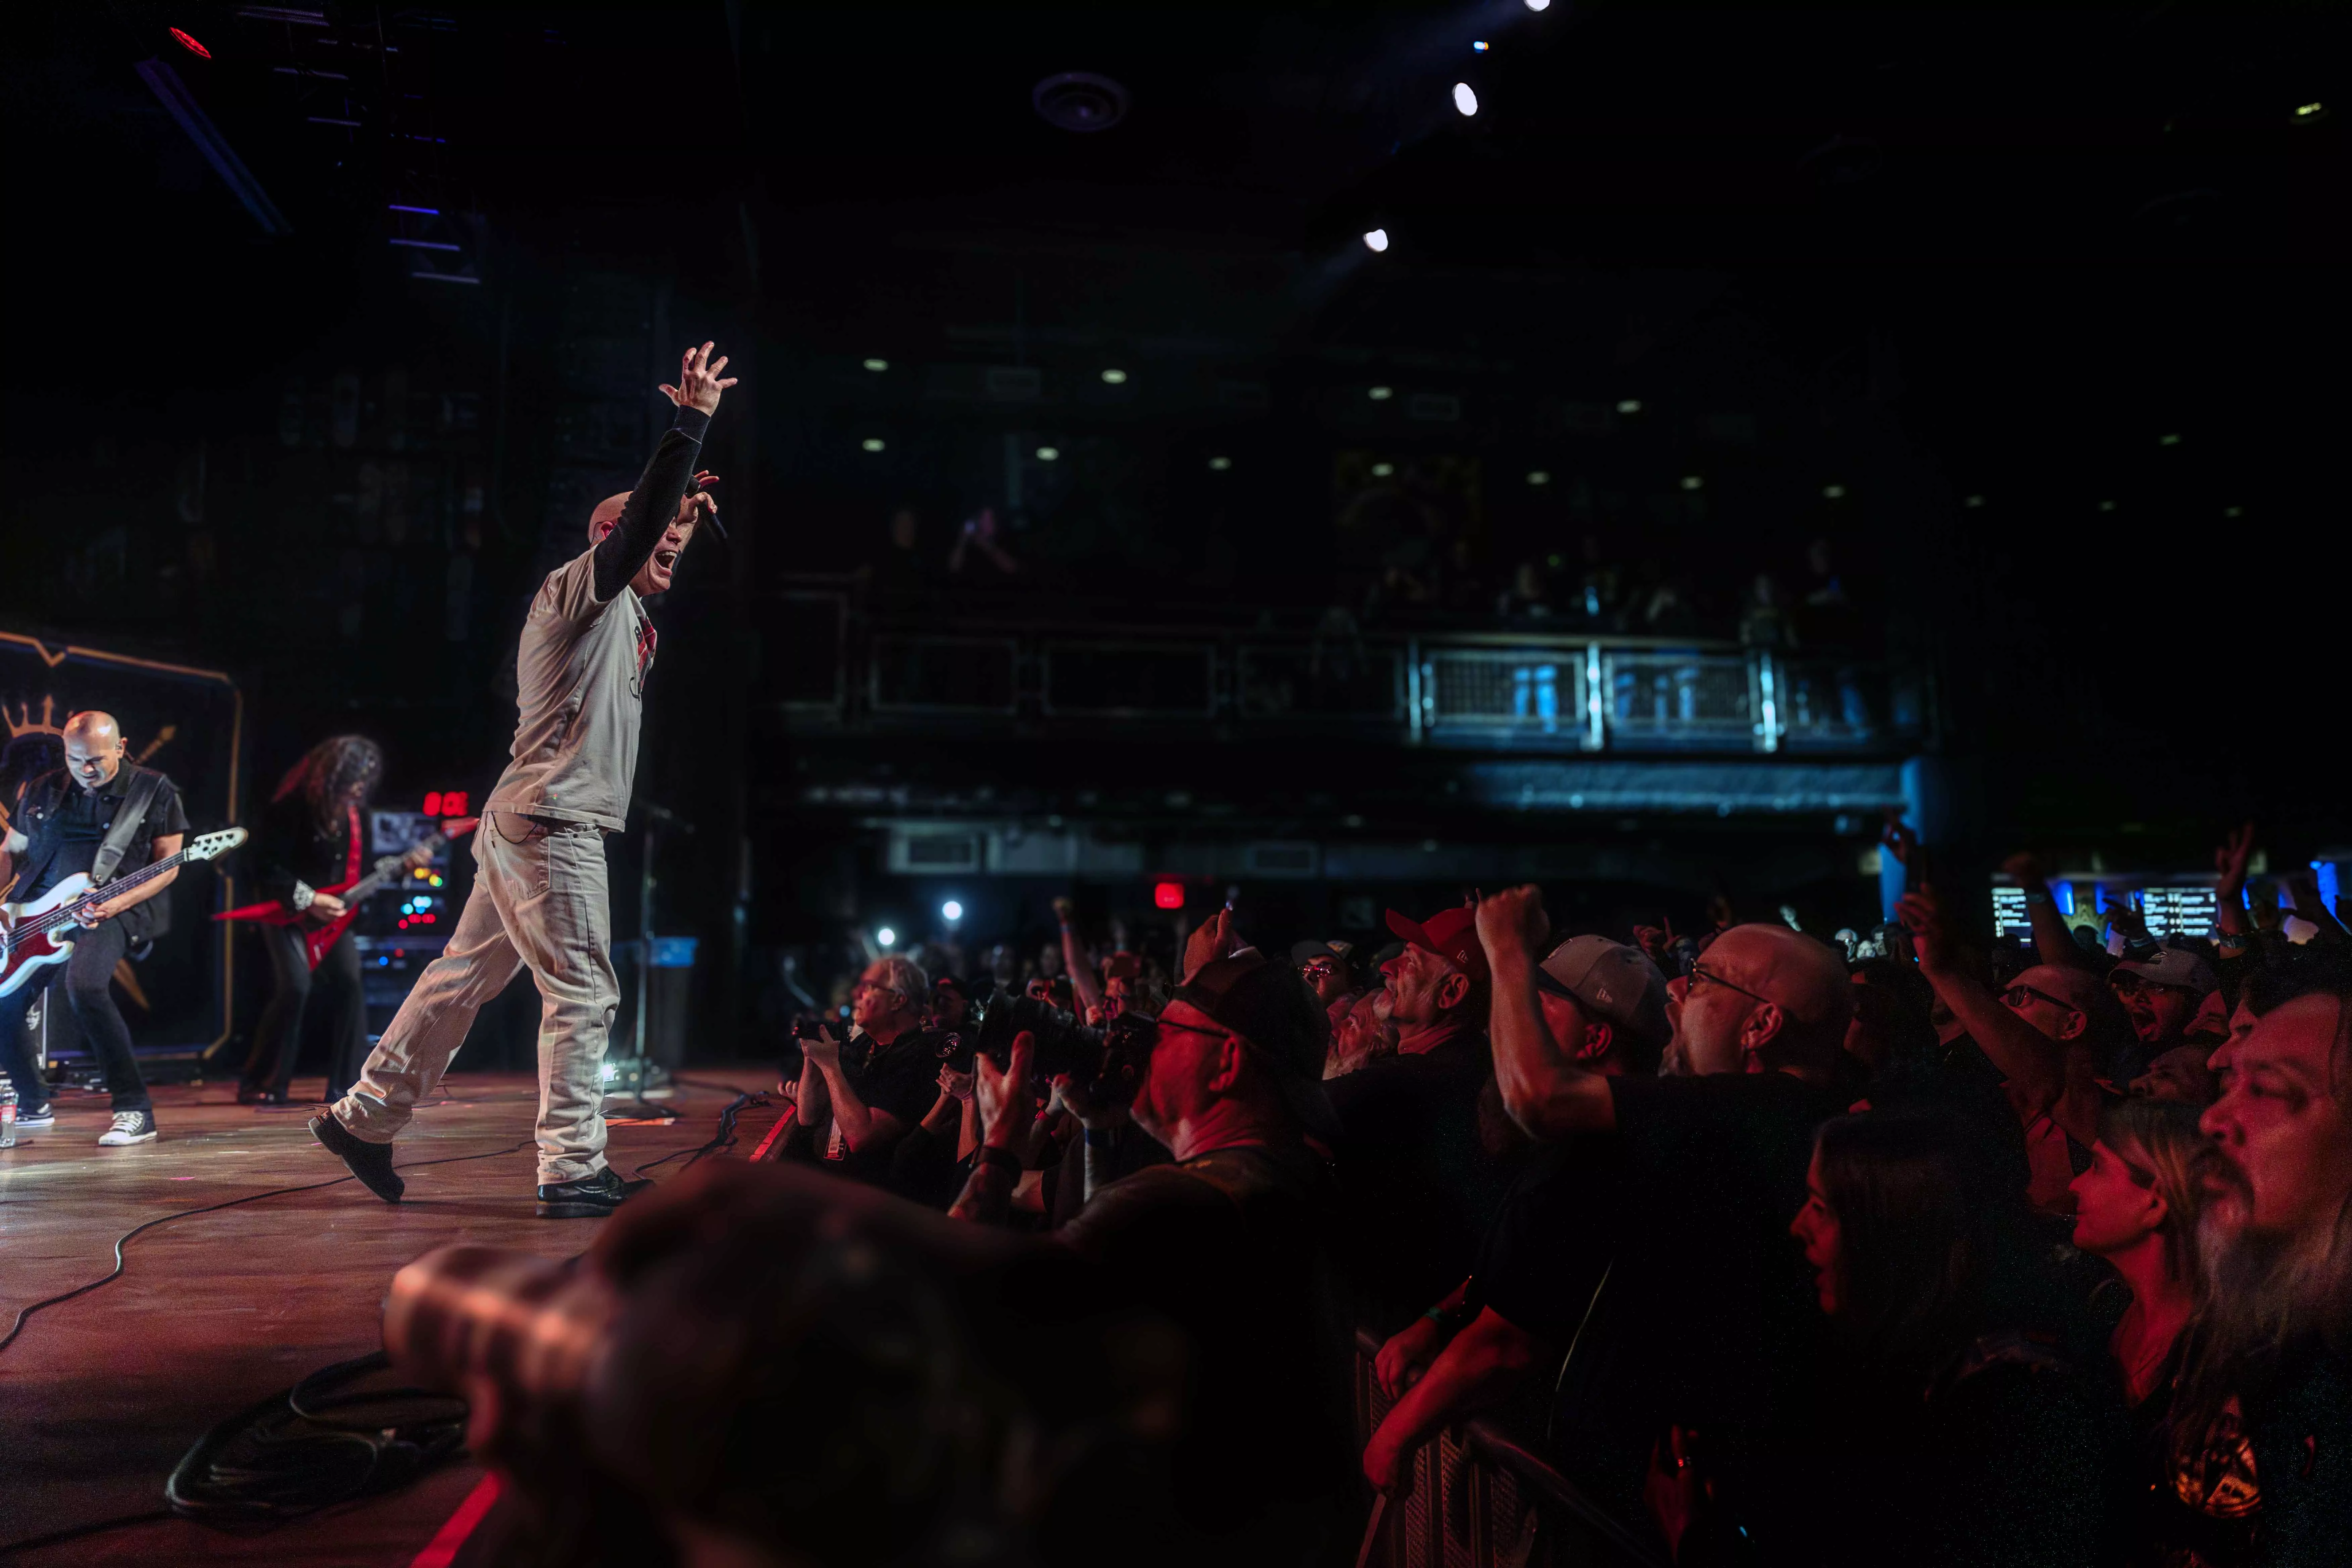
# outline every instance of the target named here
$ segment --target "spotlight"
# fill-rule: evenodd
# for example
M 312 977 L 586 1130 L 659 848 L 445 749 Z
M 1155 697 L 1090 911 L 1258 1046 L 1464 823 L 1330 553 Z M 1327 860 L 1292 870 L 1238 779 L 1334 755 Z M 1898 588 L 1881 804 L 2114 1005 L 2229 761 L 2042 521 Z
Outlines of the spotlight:
M 963 906 L 958 901 L 951 899 L 943 902 L 940 909 L 943 919 L 951 923 L 961 921 L 964 912 Z
M 877 437 L 866 437 L 861 442 L 861 449 L 868 453 L 878 453 L 885 449 L 886 444 L 883 439 Z
M 1394 474 L 1394 465 L 1387 462 L 1378 462 L 1371 466 L 1370 472 L 1374 478 L 1388 478 Z
M 1058 448 L 1051 446 L 1040 446 L 1035 452 L 1035 458 L 1042 462 L 1052 462 L 1057 460 L 1060 456 Z
M 2177 433 L 2168 433 L 2158 437 L 2160 447 L 2174 447 L 2181 444 L 2182 437 Z
M 1533 13 L 1540 13 L 1548 9 L 1550 4 L 1550 0 L 1525 0 L 1527 9 Z
M 2097 510 L 2104 513 L 2115 512 L 2117 509 L 2117 503 L 2112 500 L 2103 500 L 2097 503 Z
M 1122 384 L 1128 381 L 1128 374 L 1124 370 L 1116 368 L 1106 368 L 1099 374 L 1103 383 L 1114 385 Z
M 209 59 L 213 58 L 211 52 L 190 34 L 177 27 L 170 27 L 168 30 L 173 37 L 185 48 L 200 58 Z M 2316 110 L 2317 105 L 2309 106 Z
M 1376 385 L 1368 389 L 1368 395 L 1372 401 L 1386 401 L 1393 396 L 1393 389 L 1386 385 Z
M 894 929 L 884 925 L 876 933 L 877 944 L 885 948 L 894 946 L 897 941 L 897 934 Z
M 1477 96 L 1468 83 L 1457 82 L 1452 89 L 1453 101 L 1459 113 L 1465 117 L 1475 116 L 1478 110 Z
M 1163 881 L 1154 885 L 1154 903 L 1156 908 L 1168 910 L 1180 910 L 1184 907 L 1185 890 L 1181 882 Z
M 887 360 L 877 357 L 868 357 L 862 361 L 863 369 L 870 373 L 884 373 L 889 368 Z
M 1540 487 L 1549 483 L 1551 477 L 1548 471 L 1538 469 L 1531 471 L 1527 475 L 1526 482 L 1531 486 Z
M 1361 239 L 1366 247 L 1375 253 L 1383 253 L 1389 248 L 1390 239 L 1384 228 L 1377 227 L 1363 233 Z
M 1843 499 L 1846 493 L 1845 487 L 1840 484 L 1830 484 L 1823 488 L 1822 494 L 1826 499 L 1834 500 Z
M 1490 45 L 1485 40 L 1475 40 L 1472 45 L 1473 52 L 1483 53 L 1489 52 Z
M 2314 101 L 2297 106 L 2294 111 L 2294 121 L 2299 124 L 2314 123 L 2326 117 L 2328 111 L 2324 103 Z M 193 42 L 185 39 L 184 35 L 180 35 L 184 41 Z
M 1704 481 L 1702 476 L 1689 475 L 1682 478 L 1680 483 L 1682 489 L 1687 491 L 1695 491 L 1703 488 Z
M 1219 455 L 1208 458 L 1208 466 L 1211 470 L 1221 472 L 1229 470 L 1232 467 L 1232 460 L 1229 457 Z
M 2236 519 L 2243 516 L 2243 507 L 2233 505 L 2223 509 L 2223 517 L 2230 519 Z
M 1963 505 L 1969 509 L 1978 509 L 1983 507 L 1986 502 L 1986 498 L 1980 494 L 1973 494 L 1965 498 Z
M 1618 400 L 1615 410 L 1622 415 L 1633 415 L 1640 413 L 1643 407 L 1640 399 L 1631 398 Z

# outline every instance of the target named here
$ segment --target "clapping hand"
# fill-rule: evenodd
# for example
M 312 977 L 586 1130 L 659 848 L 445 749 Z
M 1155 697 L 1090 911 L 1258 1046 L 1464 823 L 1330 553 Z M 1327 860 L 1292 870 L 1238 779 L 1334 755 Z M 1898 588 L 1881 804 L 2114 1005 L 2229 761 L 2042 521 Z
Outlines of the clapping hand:
M 840 1061 L 841 1043 L 832 1033 L 828 1026 L 819 1025 L 815 1036 L 799 1041 L 803 1058 L 821 1071 L 828 1068 L 838 1068 Z
M 970 1102 L 975 1094 L 975 1074 L 971 1072 L 957 1072 L 951 1066 L 942 1065 L 938 1077 L 938 1086 L 941 1093 L 961 1102 Z
M 985 1053 L 975 1057 L 972 1076 L 982 1116 L 983 1142 L 992 1147 L 1013 1149 L 1026 1131 L 1027 1114 L 1033 1102 L 1029 1087 L 1035 1046 L 1034 1035 L 1025 1030 L 1015 1035 L 1006 1066 L 1001 1070 Z
M 720 376 L 729 360 L 723 354 L 713 363 L 709 357 L 715 343 L 708 342 L 697 348 L 689 348 L 683 355 L 679 384 L 662 384 L 658 389 L 678 406 L 691 405 L 706 416 L 715 413 L 724 391 L 737 384 L 738 378 Z

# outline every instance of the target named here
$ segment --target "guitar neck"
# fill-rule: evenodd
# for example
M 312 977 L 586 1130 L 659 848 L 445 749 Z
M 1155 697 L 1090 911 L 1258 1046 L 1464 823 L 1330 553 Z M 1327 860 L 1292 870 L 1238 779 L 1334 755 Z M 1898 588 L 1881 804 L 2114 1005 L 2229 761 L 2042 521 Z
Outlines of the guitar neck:
M 392 865 L 373 871 L 340 895 L 347 904 L 355 904 L 382 889 L 402 869 L 402 862 L 395 858 Z M 428 845 L 436 854 L 445 843 L 444 836 L 436 834 L 419 843 Z
M 179 867 L 186 858 L 184 849 L 126 876 L 116 879 L 100 888 L 93 888 L 88 896 L 111 898 L 120 893 L 132 889 Z

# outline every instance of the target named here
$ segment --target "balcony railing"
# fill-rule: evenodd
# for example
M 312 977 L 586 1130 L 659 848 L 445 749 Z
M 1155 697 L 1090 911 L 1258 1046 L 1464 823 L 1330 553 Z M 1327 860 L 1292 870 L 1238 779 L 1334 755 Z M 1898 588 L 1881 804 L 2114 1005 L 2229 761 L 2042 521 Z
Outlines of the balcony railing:
M 1560 752 L 1887 753 L 1920 745 L 1932 727 L 1932 690 L 1923 673 L 1836 651 L 1748 649 L 1729 642 L 1458 631 L 1382 634 L 1153 625 L 1123 628 L 892 614 L 863 608 L 846 590 L 791 591 L 761 622 L 767 639 L 762 677 L 771 701 L 795 726 L 876 731 L 921 724 L 1088 726 L 1137 721 L 1281 734 L 1349 734 L 1402 743 Z

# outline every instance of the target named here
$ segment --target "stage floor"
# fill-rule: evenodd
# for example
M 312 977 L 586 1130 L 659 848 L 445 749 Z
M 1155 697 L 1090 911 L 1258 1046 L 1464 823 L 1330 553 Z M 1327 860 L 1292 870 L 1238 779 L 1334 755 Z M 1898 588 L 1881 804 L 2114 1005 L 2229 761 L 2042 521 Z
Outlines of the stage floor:
M 491 1157 L 408 1171 L 405 1201 L 386 1206 L 352 1181 L 177 1221 L 131 1241 L 122 1279 L 37 1314 L 0 1357 L 0 1559 L 35 1568 L 89 1563 L 408 1564 L 481 1476 L 473 1465 L 451 1465 L 406 1490 L 330 1510 L 259 1537 L 231 1535 L 174 1518 L 131 1525 L 10 1557 L 9 1543 L 72 1527 L 161 1510 L 168 1473 L 205 1428 L 324 1366 L 379 1349 L 382 1298 L 396 1268 L 431 1247 L 460 1240 L 569 1257 L 587 1247 L 599 1222 L 534 1218 L 533 1079 L 522 1074 L 457 1075 L 396 1145 L 402 1164 L 523 1146 Z M 157 1142 L 117 1151 L 94 1146 L 110 1120 L 104 1095 L 60 1092 L 58 1124 L 0 1152 L 0 1334 L 24 1305 L 105 1275 L 116 1237 L 144 1221 L 243 1195 L 345 1174 L 306 1130 L 310 1110 L 259 1111 L 234 1104 L 232 1084 L 156 1089 Z M 675 1124 L 613 1127 L 608 1157 L 621 1171 L 709 1141 L 730 1096 L 718 1084 L 772 1089 L 772 1067 L 699 1070 L 666 1102 Z M 733 1157 L 747 1157 L 774 1120 L 774 1109 L 752 1109 L 741 1116 Z M 658 1179 L 683 1167 L 678 1160 L 647 1173 Z

